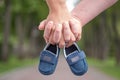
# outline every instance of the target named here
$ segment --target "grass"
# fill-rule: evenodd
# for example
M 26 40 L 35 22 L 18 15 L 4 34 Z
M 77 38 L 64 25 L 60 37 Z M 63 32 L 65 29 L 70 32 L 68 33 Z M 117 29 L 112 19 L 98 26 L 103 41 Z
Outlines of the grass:
M 120 80 L 120 66 L 115 66 L 115 60 L 111 58 L 109 59 L 108 59 L 105 61 L 101 61 L 94 59 L 88 59 L 88 63 L 91 65 L 96 67 L 105 73 L 119 80 Z
M 10 58 L 8 62 L 0 62 L 0 74 L 6 72 L 7 72 L 16 68 L 28 66 L 36 64 L 38 61 L 38 59 L 30 59 L 18 60 L 17 58 L 13 57 L 11 58 Z

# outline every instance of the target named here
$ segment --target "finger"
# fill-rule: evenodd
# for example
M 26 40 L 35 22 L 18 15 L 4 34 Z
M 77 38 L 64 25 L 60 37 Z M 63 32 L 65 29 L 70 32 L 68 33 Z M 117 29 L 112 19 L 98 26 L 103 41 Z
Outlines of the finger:
M 48 39 L 47 38 L 43 36 L 45 40 L 46 43 L 48 43 Z
M 76 39 L 72 32 L 71 33 L 70 40 L 66 46 L 67 47 L 71 46 L 76 40 Z
M 44 20 L 41 22 L 40 23 L 38 27 L 39 30 L 44 30 L 45 28 L 45 26 L 46 20 Z
M 50 21 L 46 24 L 44 32 L 44 38 L 47 42 L 48 41 L 53 27 L 54 27 L 53 24 L 53 23 L 54 22 Z
M 81 28 L 80 22 L 74 19 L 71 19 L 69 22 L 71 29 L 75 37 L 77 38 L 80 33 L 80 26 Z
M 67 48 L 71 46 L 73 43 L 70 42 L 70 43 L 66 45 Z
M 75 42 L 76 40 L 75 35 L 74 37 L 73 33 L 71 33 L 71 37 L 70 40 L 71 42 Z
M 63 25 L 63 35 L 65 42 L 69 42 L 70 40 L 70 30 L 71 32 L 68 22 L 64 22 Z
M 52 31 L 49 37 L 49 43 L 53 45 L 56 43 L 54 41 L 53 38 L 54 31 Z
M 76 36 L 76 41 L 79 41 L 81 38 L 82 32 L 82 28 L 81 28 L 79 33 L 78 34 L 77 38 Z
M 59 43 L 60 39 L 61 39 L 62 29 L 62 24 L 56 24 L 55 26 L 55 30 L 53 36 L 54 34 L 53 39 L 55 43 Z
M 77 39 L 75 40 L 78 41 L 81 39 L 81 35 L 78 35 Z
M 59 48 L 64 48 L 65 44 L 65 42 L 63 36 L 61 36 L 61 39 L 59 43 Z

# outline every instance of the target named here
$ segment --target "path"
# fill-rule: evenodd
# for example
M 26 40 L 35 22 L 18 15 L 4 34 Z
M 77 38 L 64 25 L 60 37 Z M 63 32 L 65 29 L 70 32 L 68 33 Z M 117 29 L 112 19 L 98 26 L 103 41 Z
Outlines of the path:
M 111 77 L 106 75 L 103 73 L 102 73 L 96 69 L 92 67 L 89 67 L 89 69 L 87 73 L 83 76 L 76 76 L 72 74 L 64 58 L 60 56 L 59 60 L 55 73 L 49 76 L 45 76 L 40 74 L 38 71 L 38 67 L 36 66 L 32 66 L 28 68 L 28 67 L 22 69 L 18 69 L 5 74 L 6 75 L 0 76 L 0 80 L 117 80 L 112 78 Z

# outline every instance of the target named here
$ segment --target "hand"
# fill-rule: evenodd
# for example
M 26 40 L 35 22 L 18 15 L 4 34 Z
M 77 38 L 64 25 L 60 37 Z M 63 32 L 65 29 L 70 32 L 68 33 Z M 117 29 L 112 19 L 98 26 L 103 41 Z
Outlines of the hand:
M 48 43 L 55 44 L 59 44 L 59 47 L 62 48 L 65 46 L 65 42 L 72 43 L 75 41 L 75 37 L 74 37 L 73 33 L 72 33 L 68 23 L 67 21 L 65 24 L 64 23 L 62 27 L 62 24 L 56 24 L 56 28 L 54 25 L 52 21 L 50 21 L 46 23 L 46 20 L 44 20 L 44 22 L 43 20 L 39 26 L 40 31 L 41 30 L 45 30 L 44 33 L 44 38 L 47 44 Z M 64 26 L 64 29 L 62 29 L 63 27 Z
M 69 24 L 67 24 L 68 26 L 68 30 L 67 28 L 66 32 L 69 32 L 67 36 L 69 36 L 69 40 L 65 41 L 63 40 L 65 39 L 60 39 L 65 37 L 62 36 L 63 28 L 62 30 L 63 26 L 62 23 L 65 22 L 70 23 L 68 22 L 71 18 L 71 13 L 70 15 L 69 11 L 65 10 L 61 10 L 64 12 L 50 12 L 46 20 L 44 20 L 40 23 L 39 28 L 40 30 L 44 30 L 44 37 L 45 41 L 50 43 L 53 44 L 59 44 L 59 47 L 63 48 L 65 44 L 65 42 L 69 42 L 68 41 L 72 43 L 73 42 L 75 41 L 75 38 L 73 34 L 70 29 Z M 66 15 L 67 14 L 69 15 Z
M 66 47 L 70 47 L 68 46 L 72 45 L 73 41 L 79 41 L 81 38 L 82 31 L 82 27 L 80 21 L 79 21 L 75 18 L 71 18 L 73 19 L 69 20 L 69 23 L 65 22 L 63 24 L 63 34 L 65 42 L 67 42 L 67 43 Z M 71 33 L 72 31 L 72 35 Z M 71 36 L 71 40 L 70 38 Z M 72 41 L 72 39 L 73 39 L 73 40 Z
M 69 23 L 71 30 L 74 35 L 76 39 L 76 41 L 79 41 L 81 39 L 82 33 L 82 25 L 80 21 L 73 17 L 74 18 L 70 20 Z
M 56 4 L 52 5 L 53 3 L 53 1 L 52 0 L 48 1 L 50 0 L 47 1 L 50 11 L 49 10 L 49 14 L 46 20 L 42 21 L 40 25 L 39 24 L 39 29 L 42 30 L 44 30 L 44 38 L 46 42 L 53 44 L 59 44 L 59 47 L 64 47 L 66 43 L 66 46 L 71 46 L 69 45 L 76 41 L 77 38 L 77 40 L 78 40 L 80 35 L 78 31 L 79 30 L 78 28 L 80 27 L 76 26 L 76 28 L 73 26 L 77 25 L 72 23 L 76 22 L 75 23 L 77 22 L 71 19 L 73 18 L 70 13 L 66 7 L 67 6 L 63 3 L 66 3 L 62 0 L 60 1 L 63 1 L 61 6 L 61 3 L 57 5 Z M 76 37 L 76 39 L 74 38 Z M 59 7 L 56 7 L 57 6 Z M 69 21 L 70 20 L 72 21 Z
M 81 39 L 82 27 L 80 23 L 77 19 L 73 18 L 74 19 L 69 20 L 69 24 L 67 21 L 63 22 L 63 27 L 62 25 L 63 29 L 62 32 L 63 30 L 63 35 L 62 33 L 63 37 L 61 37 L 65 39 L 61 39 L 59 38 L 61 40 L 59 44 L 59 47 L 62 47 L 60 48 L 64 47 L 66 41 L 66 46 L 68 47 L 75 41 L 79 41 Z M 48 35 L 49 38 L 50 30 L 48 30 L 52 28 L 50 27 L 53 27 L 53 22 L 51 21 L 48 22 L 47 26 L 49 26 L 49 29 L 45 31 L 47 32 L 43 32 L 47 34 L 45 35 Z M 44 30 L 45 28 L 45 26 L 46 20 L 44 20 L 40 23 L 39 28 L 40 30 Z M 61 35 L 57 33 L 59 33 L 57 30 L 55 34 L 57 35 Z M 54 37 L 55 40 L 59 39 L 57 38 L 59 37 L 58 36 Z M 48 25 L 50 22 L 51 24 L 52 25 Z M 49 41 L 53 43 L 52 44 L 54 43 L 51 41 Z

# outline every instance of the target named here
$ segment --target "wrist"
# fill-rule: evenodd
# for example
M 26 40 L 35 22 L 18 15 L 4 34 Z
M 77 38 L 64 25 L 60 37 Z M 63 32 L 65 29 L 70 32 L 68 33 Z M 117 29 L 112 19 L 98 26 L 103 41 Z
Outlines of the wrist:
M 66 2 L 66 0 L 46 0 L 49 10 L 52 11 L 56 12 L 62 10 L 63 9 L 67 9 Z
M 46 0 L 47 4 L 51 6 L 56 4 L 61 5 L 66 4 L 66 0 Z
M 72 17 L 78 21 L 80 22 L 82 28 L 84 25 L 84 24 L 82 20 L 83 19 L 79 19 L 81 18 L 77 15 L 75 14 L 77 13 L 71 12 Z

